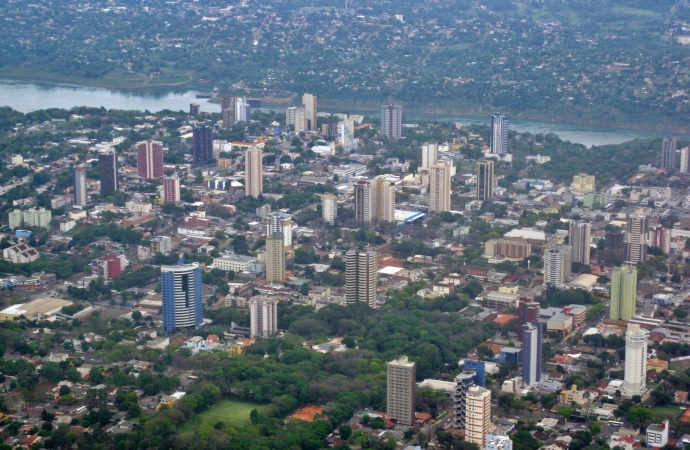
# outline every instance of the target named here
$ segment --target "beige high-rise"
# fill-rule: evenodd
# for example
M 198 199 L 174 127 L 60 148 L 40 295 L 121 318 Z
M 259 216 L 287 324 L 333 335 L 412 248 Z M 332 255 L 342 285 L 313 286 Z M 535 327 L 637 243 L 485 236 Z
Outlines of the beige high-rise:
M 591 231 L 591 223 L 572 220 L 570 223 L 569 237 L 572 250 L 572 262 L 578 262 L 586 265 L 590 265 L 590 253 Z
M 409 425 L 413 425 L 415 417 L 416 367 L 416 363 L 409 361 L 405 355 L 396 360 L 390 361 L 387 366 L 387 416 L 391 419 L 396 420 L 398 424 Z
M 333 225 L 337 216 L 337 198 L 334 194 L 326 193 L 322 195 L 322 215 L 324 222 Z
M 420 168 L 422 170 L 429 170 L 430 168 L 438 163 L 438 143 L 424 143 L 422 146 L 422 164 Z
M 471 443 L 477 444 L 480 448 L 484 448 L 486 443 L 486 435 L 488 434 L 491 415 L 491 391 L 479 386 L 471 386 L 466 395 L 466 417 L 465 440 Z
M 395 217 L 394 213 L 395 207 L 395 186 L 389 181 L 387 181 L 385 176 L 381 175 L 374 178 L 371 184 L 371 200 L 373 204 L 373 216 L 380 221 L 395 222 Z
M 263 184 L 262 151 L 258 146 L 253 146 L 245 151 L 245 192 L 246 196 L 251 196 L 257 198 L 263 193 Z
M 366 250 L 352 249 L 346 253 L 345 259 L 346 265 L 346 283 L 345 287 L 347 304 L 364 303 L 371 307 L 376 307 L 376 292 L 378 276 L 377 256 L 377 252 L 373 250 Z
M 430 212 L 435 213 L 439 213 L 451 210 L 451 172 L 450 167 L 444 164 L 437 164 L 429 168 L 430 178 L 430 185 L 429 189 L 430 195 Z
M 628 217 L 628 261 L 635 263 L 647 261 L 647 236 L 649 229 L 649 218 L 644 215 L 632 215 Z
M 265 265 L 266 263 L 266 281 L 280 281 L 285 280 L 285 247 L 282 233 L 276 233 L 266 238 Z
M 302 98 L 302 102 L 304 110 L 305 123 L 306 127 L 306 131 L 317 131 L 317 97 L 314 95 L 305 93 Z

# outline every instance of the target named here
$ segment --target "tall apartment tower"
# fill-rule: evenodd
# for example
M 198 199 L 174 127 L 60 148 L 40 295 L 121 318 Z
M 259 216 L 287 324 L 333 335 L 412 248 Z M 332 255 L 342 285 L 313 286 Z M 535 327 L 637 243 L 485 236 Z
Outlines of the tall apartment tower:
M 163 204 L 171 203 L 175 204 L 180 203 L 181 199 L 180 194 L 180 179 L 177 177 L 167 177 L 163 179 Z
M 646 390 L 647 341 L 648 334 L 646 330 L 641 328 L 639 324 L 628 324 L 626 335 L 625 360 L 625 365 L 624 380 L 622 392 L 625 396 L 643 395 Z
M 302 103 L 304 110 L 306 131 L 318 131 L 317 126 L 317 97 L 312 94 L 304 93 L 302 99 Z
M 274 299 L 270 299 L 265 296 L 255 296 L 249 301 L 250 315 L 250 332 L 252 337 L 268 337 L 274 334 L 278 331 L 277 322 L 277 304 L 278 300 Z
M 239 96 L 236 101 L 235 108 L 235 119 L 236 123 L 239 122 L 249 122 L 251 115 L 251 111 L 249 103 L 245 100 L 247 99 Z
M 470 387 L 477 385 L 477 375 L 476 370 L 465 370 L 456 376 L 454 380 L 456 386 L 453 395 L 453 428 L 458 429 L 465 429 L 466 427 L 467 393 Z
M 193 129 L 193 156 L 195 162 L 206 162 L 213 159 L 213 129 L 206 126 L 200 126 Z
M 181 258 L 179 264 L 174 266 L 161 266 L 161 275 L 163 322 L 162 333 L 167 334 L 179 329 L 197 329 L 203 322 L 202 307 L 202 270 L 197 263 L 185 264 Z
M 628 253 L 627 260 L 634 263 L 643 262 L 647 259 L 647 236 L 649 229 L 649 217 L 642 215 L 631 215 L 628 219 Z
M 347 304 L 364 303 L 373 308 L 376 306 L 377 270 L 378 272 L 377 259 L 377 253 L 373 250 L 366 250 L 352 249 L 347 252 L 345 257 L 346 267 L 346 300 Z
M 360 227 L 372 221 L 373 213 L 372 209 L 371 188 L 369 180 L 358 180 L 354 186 L 354 201 L 355 219 Z
M 566 277 L 570 275 L 572 264 L 572 258 L 571 254 L 572 250 L 570 246 L 560 245 L 555 245 L 545 251 L 544 256 L 544 285 L 550 284 L 559 288 L 563 287 L 566 281 Z
M 538 321 L 540 310 L 540 304 L 528 298 L 520 298 L 518 302 L 518 329 L 517 327 L 518 340 L 522 342 L 523 338 L 523 326 L 534 321 Z
M 586 265 L 590 265 L 590 253 L 591 231 L 591 224 L 586 222 L 576 221 L 570 221 L 570 245 L 572 248 L 572 262 L 578 262 Z
M 337 198 L 335 195 L 328 193 L 321 195 L 322 201 L 322 216 L 325 223 L 332 225 L 335 223 L 335 219 L 337 216 Z
M 451 210 L 451 168 L 445 164 L 436 164 L 429 169 L 430 179 L 429 191 L 430 195 L 430 212 L 435 213 L 439 213 Z
M 541 380 L 542 356 L 542 327 L 540 322 L 536 321 L 522 325 L 522 377 L 525 384 L 531 386 L 538 384 Z
M 614 253 L 620 257 L 625 259 L 627 252 L 625 241 L 625 232 L 619 229 L 617 230 L 605 230 L 605 251 L 609 251 Z
M 428 170 L 434 165 L 438 164 L 438 143 L 424 143 L 422 146 L 422 161 L 421 170 Z
M 304 107 L 287 107 L 286 110 L 286 126 L 293 126 L 293 130 L 298 133 L 307 131 L 306 128 L 306 112 Z
M 389 138 L 397 139 L 401 138 L 402 120 L 402 110 L 400 105 L 393 103 L 389 103 L 389 104 L 381 106 L 381 120 L 382 134 Z
M 635 315 L 637 294 L 637 268 L 633 265 L 626 265 L 622 267 L 617 267 L 612 270 L 611 277 L 611 287 L 610 318 L 613 320 L 621 320 L 628 321 Z
M 280 281 L 285 280 L 285 249 L 283 233 L 276 233 L 267 237 L 266 242 L 265 260 L 266 266 L 266 281 Z
M 222 103 L 221 111 L 223 126 L 224 129 L 228 129 L 233 127 L 236 122 L 236 106 L 237 98 L 229 96 L 230 97 L 224 97 Z
M 690 147 L 683 147 L 680 151 L 680 168 L 679 173 L 690 173 Z
M 476 196 L 477 200 L 482 201 L 491 200 L 494 196 L 494 161 L 492 160 L 482 161 L 477 163 L 477 185 Z
M 199 104 L 191 103 L 190 106 L 190 110 L 189 114 L 193 116 L 199 115 L 200 113 L 200 106 Z
M 468 389 L 466 397 L 466 414 L 465 441 L 476 444 L 481 448 L 485 448 L 486 439 L 489 429 L 491 414 L 491 391 L 485 388 L 478 386 L 473 386 Z
M 671 137 L 669 136 L 663 140 L 662 144 L 661 161 L 661 167 L 664 168 L 671 169 L 675 168 L 676 162 L 676 155 L 677 141 L 675 137 Z
M 374 178 L 370 183 L 372 208 L 372 217 L 380 221 L 395 222 L 395 187 L 393 183 L 387 180 L 385 176 L 381 175 Z
M 497 113 L 492 116 L 492 124 L 490 148 L 491 154 L 504 154 L 508 153 L 508 138 L 509 134 L 508 119 L 508 114 Z
M 137 158 L 138 174 L 139 177 L 145 179 L 158 179 L 163 178 L 164 174 L 163 161 L 163 144 L 159 141 L 148 140 L 146 141 L 142 141 L 136 144 L 138 160 Z
M 257 198 L 263 194 L 263 183 L 262 150 L 257 146 L 252 146 L 245 151 L 245 195 Z
M 391 419 L 396 420 L 398 424 L 407 425 L 413 425 L 415 420 L 416 373 L 416 363 L 409 361 L 405 355 L 396 360 L 390 361 L 387 366 L 387 416 Z
M 74 205 L 77 206 L 85 207 L 87 203 L 86 184 L 86 170 L 82 167 L 76 167 L 74 170 Z
M 267 225 L 267 236 L 272 236 L 278 233 L 282 234 L 284 247 L 287 249 L 292 249 L 292 230 L 293 226 L 292 215 L 284 213 L 280 211 L 276 211 L 266 215 Z
M 337 143 L 343 146 L 344 151 L 349 153 L 352 150 L 357 150 L 357 142 L 354 136 L 354 119 L 346 119 L 346 120 L 339 122 L 337 126 Z
M 652 247 L 656 247 L 661 249 L 666 254 L 670 253 L 670 246 L 672 235 L 672 229 L 665 228 L 661 225 L 655 225 L 650 228 L 648 235 L 648 245 Z
M 99 153 L 99 169 L 101 185 L 100 191 L 103 196 L 107 196 L 109 194 L 118 190 L 117 163 L 117 156 L 115 150 L 108 150 Z

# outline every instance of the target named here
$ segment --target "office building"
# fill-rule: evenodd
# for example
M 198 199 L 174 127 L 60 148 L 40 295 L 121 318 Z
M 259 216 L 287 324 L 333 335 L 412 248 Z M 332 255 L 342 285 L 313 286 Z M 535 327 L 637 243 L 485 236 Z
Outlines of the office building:
M 74 176 L 74 205 L 81 207 L 86 207 L 87 202 L 86 183 L 86 172 L 84 167 L 76 167 L 73 172 Z
M 649 217 L 642 215 L 631 215 L 628 219 L 628 253 L 627 260 L 634 263 L 647 261 L 647 236 L 649 228 Z
M 595 176 L 582 173 L 573 176 L 573 182 L 571 188 L 572 191 L 578 193 L 585 193 L 590 192 L 595 190 Z
M 481 448 L 484 448 L 486 443 L 486 436 L 489 432 L 489 428 L 491 416 L 491 391 L 485 388 L 478 386 L 471 386 L 468 390 L 466 397 L 466 412 L 465 441 L 476 444 Z
M 438 164 L 433 166 L 429 169 L 430 179 L 429 189 L 430 199 L 430 206 L 429 211 L 433 213 L 439 213 L 451 210 L 451 168 L 445 164 Z
M 672 235 L 672 229 L 665 228 L 661 225 L 655 225 L 650 228 L 648 235 L 648 246 L 653 247 L 660 248 L 664 253 L 669 254 Z
M 386 176 L 382 175 L 374 178 L 370 184 L 371 193 L 370 197 L 372 205 L 372 218 L 380 221 L 395 222 L 395 188 L 394 184 L 386 179 Z
M 625 232 L 619 228 L 615 230 L 605 230 L 605 251 L 614 253 L 617 256 L 621 258 L 625 258 L 627 253 L 627 249 L 625 241 Z
M 492 116 L 492 124 L 490 148 L 491 154 L 505 154 L 509 152 L 508 145 L 509 130 L 508 121 L 508 115 L 506 114 L 497 113 Z
M 346 269 L 346 304 L 364 303 L 371 307 L 376 307 L 377 270 L 378 272 L 377 259 L 377 253 L 373 250 L 366 250 L 352 249 L 347 252 L 345 257 Z
M 100 191 L 103 196 L 106 196 L 118 190 L 117 163 L 117 156 L 115 150 L 110 150 L 99 152 L 99 170 L 101 186 L 100 187 Z
M 563 245 L 555 245 L 544 252 L 544 285 L 552 285 L 556 287 L 561 288 L 565 285 L 566 279 L 570 274 L 572 265 L 571 247 Z
M 690 147 L 683 147 L 680 151 L 680 168 L 679 173 L 690 173 Z
M 438 165 L 438 143 L 424 143 L 422 146 L 422 164 L 420 168 L 422 170 L 429 170 L 433 166 Z
M 494 161 L 490 160 L 477 163 L 477 178 L 476 199 L 480 201 L 484 201 L 492 199 L 494 196 Z
M 538 321 L 527 323 L 522 326 L 522 378 L 524 383 L 529 386 L 533 386 L 537 384 L 541 381 L 542 353 L 542 324 Z
M 256 296 L 251 298 L 249 302 L 250 316 L 250 332 L 252 337 L 268 337 L 274 334 L 278 331 L 277 322 L 277 306 L 278 300 L 269 298 L 265 296 Z
M 625 340 L 626 340 L 625 353 L 625 365 L 624 380 L 622 392 L 624 396 L 643 395 L 646 390 L 647 345 L 648 332 L 641 328 L 639 324 L 628 324 Z
M 475 380 L 475 384 L 482 387 L 485 387 L 486 377 L 486 363 L 482 361 L 475 360 L 469 359 L 465 359 L 463 366 L 463 371 L 473 371 L 476 377 Z
M 569 243 L 572 248 L 572 262 L 578 262 L 584 265 L 590 265 L 591 223 L 571 220 L 570 224 L 569 237 L 570 241 Z
M 158 179 L 163 178 L 164 174 L 163 163 L 163 144 L 159 141 L 148 140 L 146 141 L 142 141 L 136 144 L 138 160 L 137 158 L 138 175 L 140 178 L 147 179 Z
M 272 236 L 279 233 L 283 236 L 284 247 L 289 250 L 292 249 L 292 232 L 293 226 L 292 215 L 279 211 L 266 214 L 267 236 Z
M 669 437 L 670 425 L 669 420 L 665 420 L 660 424 L 652 424 L 647 427 L 646 434 L 646 440 L 648 447 L 653 448 L 662 448 L 668 443 Z
M 192 148 L 194 162 L 201 163 L 209 161 L 213 159 L 213 129 L 206 126 L 198 126 L 193 129 L 193 150 Z
M 52 212 L 42 207 L 40 209 L 34 208 L 29 209 L 22 212 L 23 226 L 30 228 L 34 227 L 45 228 L 49 228 L 51 223 L 52 217 Z
M 381 106 L 381 134 L 386 137 L 394 139 L 397 139 L 401 138 L 402 121 L 402 111 L 401 106 L 394 103 L 389 103 L 389 104 Z
M 387 366 L 387 418 L 397 421 L 398 424 L 407 425 L 413 425 L 415 421 L 416 374 L 416 363 L 408 360 L 407 356 L 403 356 L 396 360 L 390 361 Z
M 347 119 L 346 120 L 339 122 L 337 126 L 338 134 L 338 138 L 337 143 L 342 146 L 344 151 L 348 153 L 353 150 L 357 150 L 357 142 L 354 136 L 354 119 Z
M 452 396 L 453 410 L 452 426 L 456 429 L 466 429 L 467 394 L 470 387 L 477 385 L 477 374 L 475 370 L 465 368 L 465 370 L 456 376 L 454 380 L 455 384 L 455 389 Z
M 306 131 L 318 131 L 317 126 L 317 97 L 312 94 L 304 93 L 302 99 L 302 106 L 304 110 L 305 124 Z
M 161 266 L 161 275 L 163 323 L 162 332 L 168 334 L 180 329 L 198 329 L 203 322 L 202 311 L 202 270 L 197 263 L 185 264 L 181 258 L 177 266 Z
M 266 281 L 281 281 L 285 280 L 285 249 L 283 233 L 275 233 L 268 236 L 266 240 L 265 262 L 266 266 Z
M 676 157 L 677 141 L 675 137 L 666 137 L 662 142 L 662 148 L 660 160 L 661 164 L 660 163 L 661 168 L 674 169 L 676 165 Z
M 328 193 L 321 195 L 322 199 L 322 216 L 325 223 L 332 225 L 335 223 L 335 219 L 337 216 L 337 198 L 335 195 Z
M 165 177 L 163 180 L 163 204 L 172 203 L 177 204 L 181 202 L 180 193 L 180 179 L 177 177 Z
M 613 320 L 622 320 L 627 321 L 631 319 L 635 314 L 637 295 L 637 268 L 633 265 L 626 265 L 622 267 L 617 267 L 612 270 L 611 277 L 611 287 L 610 318 Z
M 245 151 L 245 195 L 257 198 L 263 194 L 263 183 L 262 150 L 257 146 L 252 146 Z
M 233 127 L 236 122 L 235 112 L 236 114 L 236 105 L 237 97 L 224 97 L 222 102 L 221 109 L 222 120 L 224 129 L 228 129 Z
M 199 104 L 191 103 L 190 106 L 190 115 L 195 116 L 200 114 L 200 106 Z
M 249 103 L 246 100 L 246 98 L 238 97 L 235 103 L 235 122 L 248 122 L 251 118 L 251 112 Z

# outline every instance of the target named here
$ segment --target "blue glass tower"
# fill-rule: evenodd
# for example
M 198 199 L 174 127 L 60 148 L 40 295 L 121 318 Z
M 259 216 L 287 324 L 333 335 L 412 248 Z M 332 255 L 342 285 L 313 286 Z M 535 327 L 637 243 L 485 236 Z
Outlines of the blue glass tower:
M 474 370 L 476 374 L 475 384 L 482 387 L 485 387 L 485 380 L 486 374 L 485 363 L 482 361 L 478 361 L 467 359 L 465 359 L 463 369 L 466 371 L 470 370 Z
M 202 323 L 203 317 L 202 292 L 202 271 L 198 263 L 186 264 L 181 260 L 177 266 L 162 266 L 161 271 L 163 322 L 162 333 L 167 334 L 182 328 L 199 328 Z

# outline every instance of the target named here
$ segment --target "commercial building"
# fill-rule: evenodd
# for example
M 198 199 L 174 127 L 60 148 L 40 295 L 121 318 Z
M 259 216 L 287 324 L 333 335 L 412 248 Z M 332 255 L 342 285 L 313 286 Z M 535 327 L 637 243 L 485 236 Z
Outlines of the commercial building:
M 478 386 L 473 386 L 468 389 L 466 400 L 466 415 L 465 438 L 467 442 L 477 444 L 480 448 L 484 448 L 486 444 L 486 437 L 489 432 L 489 428 L 491 415 L 491 391 L 485 388 Z
M 152 254 L 160 253 L 164 255 L 169 255 L 172 251 L 172 240 L 170 236 L 157 236 L 151 240 L 150 246 Z
M 292 215 L 279 211 L 266 214 L 267 236 L 272 236 L 279 233 L 283 235 L 284 247 L 289 250 L 292 249 L 292 232 L 293 226 Z
M 381 134 L 389 138 L 397 139 L 401 138 L 402 120 L 402 110 L 400 105 L 393 103 L 389 103 L 389 104 L 381 106 Z
M 572 191 L 578 193 L 584 193 L 596 190 L 595 189 L 595 176 L 582 173 L 573 176 Z
M 226 255 L 218 258 L 214 258 L 213 267 L 221 270 L 232 271 L 236 273 L 248 271 L 252 263 L 256 261 L 256 257 L 232 254 L 230 255 Z
M 571 254 L 572 250 L 570 246 L 560 245 L 555 245 L 545 251 L 544 256 L 544 285 L 552 285 L 561 289 L 565 284 L 566 278 L 571 273 L 572 259 Z
M 206 126 L 198 126 L 193 129 L 193 146 L 192 151 L 194 162 L 201 163 L 209 161 L 213 159 L 213 129 Z
M 170 266 L 161 266 L 162 304 L 163 318 L 162 334 L 167 334 L 179 329 L 196 329 L 200 327 L 203 321 L 202 310 L 202 271 L 198 263 L 186 264 L 181 259 L 178 265 Z
M 325 223 L 332 225 L 335 223 L 335 219 L 337 216 L 337 198 L 335 195 L 328 193 L 321 195 L 322 201 L 322 216 Z
M 222 120 L 224 129 L 230 129 L 235 125 L 236 121 L 236 107 L 237 97 L 224 97 L 222 101 L 221 110 Z
M 629 323 L 627 329 L 626 336 L 624 381 L 622 392 L 625 396 L 643 395 L 646 390 L 647 339 L 648 332 L 637 324 Z
M 531 244 L 529 243 L 512 241 L 503 239 L 491 239 L 485 243 L 484 257 L 493 257 L 497 256 L 510 258 L 513 259 L 523 259 L 529 257 L 532 252 Z
M 680 151 L 680 166 L 679 173 L 690 173 L 690 147 L 683 147 Z
M 510 308 L 514 307 L 518 299 L 518 295 L 512 293 L 493 291 L 489 291 L 487 294 L 483 295 L 483 307 L 488 308 L 499 310 L 506 308 Z
M 252 146 L 245 151 L 245 195 L 257 198 L 263 194 L 263 181 L 262 150 L 257 146 Z
M 163 204 L 171 203 L 175 204 L 180 203 L 181 199 L 180 194 L 180 179 L 177 177 L 165 177 L 163 180 Z
M 465 430 L 466 426 L 467 398 L 467 393 L 470 387 L 477 385 L 477 374 L 475 370 L 465 368 L 464 370 L 454 378 L 455 386 L 452 399 L 453 405 L 453 420 L 452 424 L 453 428 Z
M 613 320 L 621 320 L 628 321 L 635 315 L 637 291 L 637 268 L 633 265 L 627 265 L 622 267 L 617 267 L 612 270 L 611 277 L 611 287 L 610 318 Z
M 306 131 L 318 131 L 317 126 L 317 97 L 312 94 L 305 93 L 302 97 L 302 104 L 304 109 L 305 121 L 305 125 Z
M 433 166 L 437 165 L 438 161 L 438 143 L 424 143 L 422 146 L 422 164 L 420 168 L 422 170 L 429 170 Z
M 256 296 L 251 298 L 249 302 L 250 316 L 250 332 L 252 337 L 268 337 L 274 334 L 278 331 L 277 322 L 277 306 L 278 300 L 269 298 L 265 296 Z
M 591 223 L 572 220 L 570 223 L 570 245 L 572 248 L 572 262 L 578 262 L 584 265 L 589 265 L 590 261 Z
M 85 207 L 87 203 L 86 182 L 86 170 L 82 167 L 75 167 L 73 174 L 74 176 L 74 206 Z
M 344 151 L 348 153 L 352 150 L 357 150 L 357 142 L 354 136 L 354 119 L 347 119 L 338 123 L 337 128 L 338 136 L 337 143 L 342 146 Z
M 345 257 L 346 267 L 346 300 L 347 304 L 364 303 L 371 307 L 376 307 L 376 302 L 377 274 L 378 269 L 377 260 L 377 253 L 373 250 L 366 250 L 352 249 L 347 252 Z
M 28 303 L 22 304 L 15 304 L 7 308 L 0 311 L 0 320 L 5 321 L 11 321 L 19 318 L 23 316 L 28 320 L 32 320 L 44 317 L 48 317 L 60 312 L 62 308 L 73 304 L 71 300 L 66 300 L 50 298 L 38 298 Z
M 509 128 L 508 114 L 497 113 L 492 116 L 492 124 L 490 148 L 491 154 L 505 154 L 509 152 L 508 146 Z
M 644 215 L 631 215 L 628 219 L 628 253 L 627 260 L 634 263 L 643 262 L 647 259 L 647 235 L 649 227 L 649 218 Z
M 542 354 L 542 326 L 540 322 L 536 321 L 527 323 L 522 326 L 522 349 L 523 353 L 522 358 L 522 378 L 524 383 L 529 386 L 537 385 L 541 380 Z
M 660 167 L 668 169 L 674 169 L 676 165 L 676 155 L 677 141 L 675 137 L 671 137 L 669 136 L 663 140 L 662 145 L 662 149 L 660 157 Z
M 494 161 L 490 160 L 477 163 L 477 181 L 476 196 L 477 200 L 482 201 L 491 200 L 494 196 Z
M 146 141 L 142 141 L 136 144 L 137 152 L 137 168 L 139 177 L 145 179 L 158 179 L 163 178 L 164 174 L 163 153 L 163 144 L 159 141 L 148 140 Z
M 115 150 L 110 150 L 99 152 L 99 169 L 101 186 L 100 187 L 100 191 L 103 196 L 106 196 L 113 192 L 118 190 L 117 163 L 117 156 Z
M 433 166 L 429 169 L 430 177 L 429 194 L 430 192 L 430 212 L 435 213 L 439 213 L 451 210 L 451 168 L 445 164 L 438 164 Z
M 266 240 L 265 262 L 266 264 L 266 281 L 280 281 L 285 280 L 285 248 L 283 234 L 279 232 L 268 236 Z
M 476 375 L 475 384 L 482 387 L 485 387 L 486 375 L 487 367 L 486 369 L 486 364 L 484 361 L 480 361 L 469 359 L 465 359 L 463 366 L 463 371 L 473 371 Z
M 652 424 L 647 427 L 646 434 L 646 441 L 649 447 L 654 448 L 662 448 L 668 443 L 669 437 L 670 425 L 669 420 L 666 420 L 660 424 Z
M 398 424 L 407 425 L 413 425 L 415 420 L 416 373 L 416 363 L 408 360 L 407 356 L 403 356 L 396 360 L 390 361 L 387 366 L 387 417 L 393 420 L 396 420 Z

